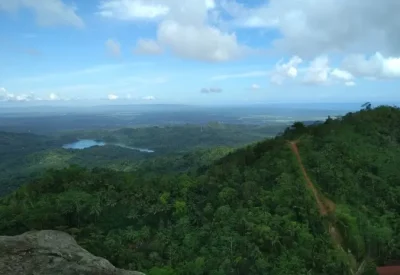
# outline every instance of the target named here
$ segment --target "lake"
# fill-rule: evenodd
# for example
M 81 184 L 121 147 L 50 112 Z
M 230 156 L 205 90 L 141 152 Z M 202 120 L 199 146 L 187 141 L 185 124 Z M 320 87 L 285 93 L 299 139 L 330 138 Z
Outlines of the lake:
M 62 146 L 65 149 L 77 149 L 79 150 L 88 148 L 96 146 L 104 146 L 107 144 L 104 142 L 87 139 L 83 139 L 72 143 L 66 144 Z
M 154 150 L 143 148 L 133 147 L 122 144 L 112 143 L 105 143 L 105 142 L 88 139 L 83 139 L 72 143 L 66 144 L 62 146 L 64 149 L 69 149 L 80 150 L 96 146 L 103 146 L 108 145 L 115 146 L 132 150 L 134 150 L 146 153 L 154 153 Z

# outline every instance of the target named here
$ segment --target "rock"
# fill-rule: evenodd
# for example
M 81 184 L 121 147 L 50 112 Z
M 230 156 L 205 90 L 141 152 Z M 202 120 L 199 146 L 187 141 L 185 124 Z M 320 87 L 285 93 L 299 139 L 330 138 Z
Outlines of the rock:
M 77 244 L 73 237 L 66 233 L 60 231 L 44 230 L 42 231 L 32 231 L 16 236 L 0 236 L 0 274 L 15 275 L 144 275 L 143 273 L 115 268 L 108 260 L 94 256 Z

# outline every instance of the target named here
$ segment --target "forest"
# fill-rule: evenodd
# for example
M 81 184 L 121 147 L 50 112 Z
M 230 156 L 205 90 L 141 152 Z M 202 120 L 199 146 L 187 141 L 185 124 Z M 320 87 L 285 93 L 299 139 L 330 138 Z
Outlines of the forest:
M 135 169 L 111 169 L 107 166 L 93 167 L 73 164 L 55 169 L 49 169 L 34 176 L 24 178 L 24 183 L 19 189 L 0 199 L 0 235 L 15 235 L 29 230 L 52 229 L 63 230 L 73 235 L 82 246 L 93 254 L 106 258 L 118 267 L 141 271 L 149 275 L 204 274 L 270 274 L 274 275 L 323 274 L 377 274 L 377 267 L 387 265 L 400 259 L 400 157 L 400 108 L 380 106 L 373 109 L 368 108 L 317 124 L 305 125 L 298 121 L 277 136 L 239 147 L 215 147 L 174 155 L 166 155 L 135 163 Z
M 252 143 L 266 137 L 271 137 L 284 130 L 286 124 L 268 125 L 239 125 L 211 122 L 205 125 L 196 125 L 137 127 L 114 129 L 56 131 L 48 135 L 42 135 L 27 133 L 0 132 L 0 191 L 0 195 L 8 193 L 14 190 L 22 183 L 33 174 L 37 174 L 51 168 L 60 169 L 74 164 L 88 168 L 101 167 L 121 171 L 132 171 L 138 169 L 151 169 L 159 171 L 185 171 L 190 167 L 205 165 L 210 161 L 221 157 L 232 149 Z M 74 142 L 81 139 L 101 140 L 110 144 L 116 143 L 134 147 L 153 149 L 154 153 L 149 154 L 116 146 L 97 146 L 83 150 L 68 150 L 61 148 L 65 144 Z

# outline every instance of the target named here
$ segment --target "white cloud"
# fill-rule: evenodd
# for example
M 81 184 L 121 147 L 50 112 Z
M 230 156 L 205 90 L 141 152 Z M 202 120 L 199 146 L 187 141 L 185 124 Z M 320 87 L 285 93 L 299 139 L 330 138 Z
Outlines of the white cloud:
M 246 8 L 244 4 L 238 3 L 232 0 L 222 0 L 221 5 L 224 11 L 228 13 L 233 19 L 233 25 L 235 26 L 249 28 L 265 28 L 276 27 L 279 22 L 277 17 L 270 16 L 271 14 L 268 9 L 268 5 L 261 6 L 254 8 Z
M 16 94 L 8 92 L 5 88 L 0 88 L 0 101 L 30 101 L 39 99 L 32 93 L 26 94 Z
M 294 56 L 286 63 L 282 63 L 282 60 L 277 63 L 275 67 L 275 71 L 272 73 L 271 78 L 271 82 L 279 85 L 283 83 L 286 79 L 293 79 L 297 77 L 298 71 L 298 67 L 303 61 L 300 57 L 296 56 Z
M 147 41 L 146 47 L 140 47 L 138 49 L 151 47 L 160 51 L 156 45 L 164 48 L 168 48 L 171 52 L 180 57 L 184 58 L 215 62 L 219 62 L 226 61 L 238 58 L 249 52 L 248 48 L 239 44 L 235 33 L 224 32 L 215 26 L 210 24 L 211 18 L 216 15 L 213 12 L 216 7 L 216 2 L 209 0 L 194 0 L 188 1 L 170 0 L 166 1 L 156 0 L 149 1 L 137 0 L 111 0 L 107 1 L 103 1 L 99 8 L 99 13 L 104 16 L 122 20 L 145 20 L 158 18 L 160 20 L 157 32 L 157 41 L 151 42 Z
M 104 17 L 115 18 L 121 20 L 132 20 L 155 19 L 164 16 L 169 13 L 169 7 L 163 4 L 159 4 L 155 1 L 143 0 L 106 0 L 102 1 L 98 8 L 99 9 L 98 14 Z
M 12 98 L 14 98 L 14 94 L 8 92 L 4 87 L 0 87 L 0 101 L 7 101 L 11 99 Z
M 105 43 L 106 48 L 108 53 L 112 55 L 113 56 L 117 57 L 121 55 L 121 48 L 119 42 L 116 41 L 112 39 L 108 39 Z
M 49 95 L 49 99 L 52 100 L 60 100 L 60 98 L 57 94 L 53 93 L 50 93 Z
M 153 100 L 157 99 L 153 96 L 145 96 L 141 98 L 144 100 Z
M 303 69 L 305 74 L 303 81 L 303 83 L 307 84 L 316 85 L 326 85 L 330 84 L 341 83 L 347 86 L 355 86 L 354 78 L 353 74 L 348 71 L 342 69 L 329 67 L 329 60 L 327 56 L 318 56 L 314 60 L 310 62 L 309 66 Z
M 39 99 L 32 93 L 28 93 L 30 94 L 23 94 L 15 95 L 13 99 L 13 100 L 18 101 L 31 101 Z
M 181 57 L 200 60 L 217 62 L 226 61 L 239 58 L 246 52 L 246 48 L 239 45 L 235 34 L 224 33 L 214 27 L 202 25 L 203 26 L 189 25 L 181 24 L 173 20 L 169 20 L 161 23 L 158 30 L 157 36 L 160 43 L 170 48 L 172 52 Z
M 252 84 L 250 88 L 252 89 L 250 90 L 259 90 L 261 88 L 260 85 L 256 84 Z
M 332 68 L 329 63 L 329 58 L 324 55 L 323 56 L 319 56 L 309 62 L 306 66 L 300 67 L 300 64 L 304 64 L 304 61 L 297 56 L 292 57 L 286 64 L 281 61 L 277 63 L 275 70 L 271 74 L 271 82 L 279 85 L 283 83 L 285 80 L 290 79 L 294 80 L 298 78 L 302 79 L 302 84 L 315 85 L 323 85 L 339 83 L 349 86 L 355 86 L 354 82 L 355 78 L 352 73 L 346 70 L 337 68 Z
M 395 78 L 400 78 L 400 57 L 385 57 L 380 53 L 378 52 L 368 58 L 363 55 L 351 55 L 346 58 L 343 62 L 342 66 L 355 75 L 361 77 L 372 78 L 376 79 Z
M 317 56 L 337 52 L 347 53 L 352 52 L 368 52 L 383 51 L 390 54 L 400 55 L 400 36 L 398 31 L 400 27 L 400 17 L 397 13 L 400 9 L 400 1 L 394 0 L 377 1 L 373 0 L 295 0 L 271 0 L 260 6 L 249 8 L 236 3 L 232 0 L 223 0 L 223 7 L 233 18 L 232 23 L 237 25 L 238 21 L 243 27 L 273 28 L 279 31 L 281 37 L 275 40 L 274 45 L 279 49 L 291 54 L 295 54 L 305 58 L 313 58 Z
M 30 95 L 24 94 L 17 95 L 13 93 L 8 92 L 4 87 L 1 87 L 0 90 L 0 101 L 25 101 L 29 99 L 30 97 Z
M 134 52 L 140 54 L 147 54 L 154 55 L 161 54 L 163 51 L 162 47 L 157 43 L 157 41 L 149 39 L 139 39 L 137 42 Z
M 109 100 L 116 100 L 120 97 L 117 95 L 113 94 L 109 94 L 108 97 Z
M 306 70 L 305 76 L 304 79 L 304 83 L 309 84 L 326 84 L 329 80 L 329 71 L 330 73 L 329 61 L 328 57 L 324 56 L 323 56 L 315 58 L 312 62 L 311 62 L 309 67 Z
M 205 94 L 216 93 L 221 93 L 222 91 L 222 89 L 220 88 L 202 88 L 200 91 L 200 92 Z
M 27 101 L 36 101 L 47 100 L 51 101 L 62 100 L 68 100 L 64 98 L 62 98 L 55 93 L 51 93 L 45 98 L 41 98 L 37 96 L 33 92 L 27 93 L 23 93 L 19 94 L 13 93 L 8 92 L 5 88 L 0 88 L 0 101 L 18 101 L 22 102 Z
M 77 27 L 83 27 L 84 23 L 82 19 L 76 14 L 76 9 L 74 6 L 65 4 L 60 0 L 0 0 L 0 10 L 4 10 L 8 12 L 16 12 L 19 10 L 24 8 L 32 10 L 36 16 L 36 20 L 38 24 L 43 26 L 64 25 L 69 25 Z
M 205 0 L 205 4 L 207 9 L 214 9 L 216 6 L 215 1 L 213 0 Z
M 341 80 L 348 81 L 350 84 L 354 77 L 350 72 L 344 70 L 338 69 L 337 68 L 330 72 L 330 74 L 331 76 L 339 80 Z

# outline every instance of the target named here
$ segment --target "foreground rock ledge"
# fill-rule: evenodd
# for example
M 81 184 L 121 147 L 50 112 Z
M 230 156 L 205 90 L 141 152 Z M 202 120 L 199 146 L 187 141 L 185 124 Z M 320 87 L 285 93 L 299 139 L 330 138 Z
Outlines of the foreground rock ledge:
M 0 236 L 0 274 L 15 275 L 98 275 L 144 275 L 143 273 L 115 268 L 108 260 L 94 256 L 77 244 L 73 237 L 64 232 L 47 230 L 41 231 L 32 231 L 16 236 Z

